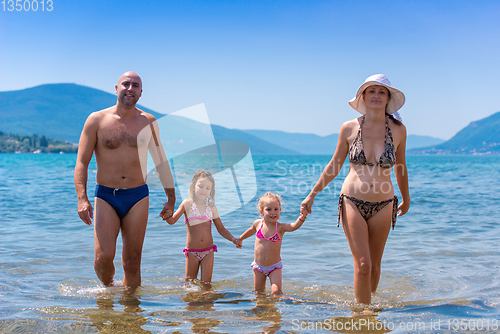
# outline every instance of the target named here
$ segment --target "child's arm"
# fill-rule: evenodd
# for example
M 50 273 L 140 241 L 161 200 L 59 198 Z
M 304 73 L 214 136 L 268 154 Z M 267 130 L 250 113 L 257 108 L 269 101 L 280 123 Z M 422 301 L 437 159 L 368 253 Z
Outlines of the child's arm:
M 241 242 L 231 234 L 223 224 L 218 214 L 217 208 L 213 205 L 212 210 L 214 217 L 218 217 L 217 218 L 213 218 L 213 222 L 216 227 L 218 232 L 221 236 L 234 243 L 237 247 L 241 245 Z
M 246 230 L 239 238 L 240 241 L 242 241 L 247 238 L 251 236 L 257 232 L 257 227 L 259 222 L 261 222 L 261 219 L 255 221 L 254 222 L 251 227 Z
M 165 219 L 166 220 L 168 224 L 173 225 L 182 215 L 185 211 L 185 204 L 187 200 L 186 200 L 181 203 L 176 211 L 172 216 L 172 217 Z
M 304 222 L 305 222 L 307 215 L 308 214 L 305 214 L 301 213 L 296 221 L 296 222 L 289 224 L 285 224 L 284 227 L 284 231 L 287 232 L 291 232 L 296 230 L 301 227 Z

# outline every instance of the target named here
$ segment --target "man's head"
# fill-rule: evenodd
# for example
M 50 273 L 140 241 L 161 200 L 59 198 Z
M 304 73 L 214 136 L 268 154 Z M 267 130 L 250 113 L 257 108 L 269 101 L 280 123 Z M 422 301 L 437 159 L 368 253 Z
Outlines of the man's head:
M 116 93 L 118 96 L 118 102 L 126 106 L 135 106 L 142 94 L 142 81 L 138 74 L 132 71 L 128 71 L 121 75 L 116 86 L 115 87 Z

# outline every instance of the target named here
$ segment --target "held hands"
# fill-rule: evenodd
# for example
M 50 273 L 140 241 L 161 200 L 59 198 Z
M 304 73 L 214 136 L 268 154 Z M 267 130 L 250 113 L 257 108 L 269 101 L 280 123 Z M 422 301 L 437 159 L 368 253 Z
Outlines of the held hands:
M 300 210 L 301 214 L 307 216 L 307 214 L 311 214 L 312 212 L 312 207 L 314 200 L 314 198 L 308 196 L 308 197 L 305 198 L 301 204 Z
M 90 226 L 92 224 L 93 214 L 93 210 L 92 206 L 88 200 L 88 199 L 77 202 L 79 203 L 78 204 L 78 212 L 79 216 L 84 223 Z
M 233 237 L 232 241 L 234 245 L 235 243 L 236 247 L 237 248 L 241 249 L 242 247 L 242 242 L 239 238 L 235 238 Z
M 174 210 L 174 203 L 169 201 L 163 204 L 163 208 L 159 216 L 160 217 L 164 220 L 165 220 L 172 217 Z

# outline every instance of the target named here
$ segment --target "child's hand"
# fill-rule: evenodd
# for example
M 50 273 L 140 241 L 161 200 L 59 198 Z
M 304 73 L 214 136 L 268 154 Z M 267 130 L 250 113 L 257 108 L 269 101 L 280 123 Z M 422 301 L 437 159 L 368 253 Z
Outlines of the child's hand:
M 233 242 L 236 246 L 236 248 L 237 248 L 241 249 L 242 247 L 242 242 L 239 238 L 235 238 L 234 237 Z
M 166 221 L 168 219 L 172 217 L 173 213 L 173 211 L 171 210 L 167 210 L 163 213 L 164 212 L 160 213 L 160 217 L 164 220 Z
M 174 212 L 174 203 L 170 201 L 167 202 L 163 204 L 163 208 L 159 215 L 159 216 L 165 220 L 172 217 L 172 216 Z

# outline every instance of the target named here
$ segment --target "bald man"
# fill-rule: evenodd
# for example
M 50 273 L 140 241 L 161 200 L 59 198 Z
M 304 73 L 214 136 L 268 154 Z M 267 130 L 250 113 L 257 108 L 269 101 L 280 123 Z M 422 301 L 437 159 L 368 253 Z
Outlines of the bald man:
M 141 276 L 140 267 L 149 209 L 149 191 L 146 183 L 147 169 L 147 155 L 149 150 L 168 200 L 159 215 L 164 219 L 169 218 L 174 210 L 175 198 L 174 181 L 160 139 L 158 126 L 154 116 L 137 108 L 136 105 L 142 93 L 142 80 L 136 72 L 126 72 L 120 77 L 116 86 L 117 102 L 114 106 L 92 113 L 85 122 L 80 139 L 74 178 L 78 202 L 78 215 L 87 225 L 91 225 L 94 218 L 95 261 L 94 266 L 96 274 L 105 286 L 112 286 L 115 269 L 113 262 L 116 250 L 116 240 L 121 230 L 123 243 L 122 260 L 124 271 L 123 286 L 136 287 L 141 284 Z M 95 198 L 95 216 L 87 195 L 88 165 L 94 153 L 97 164 Z

